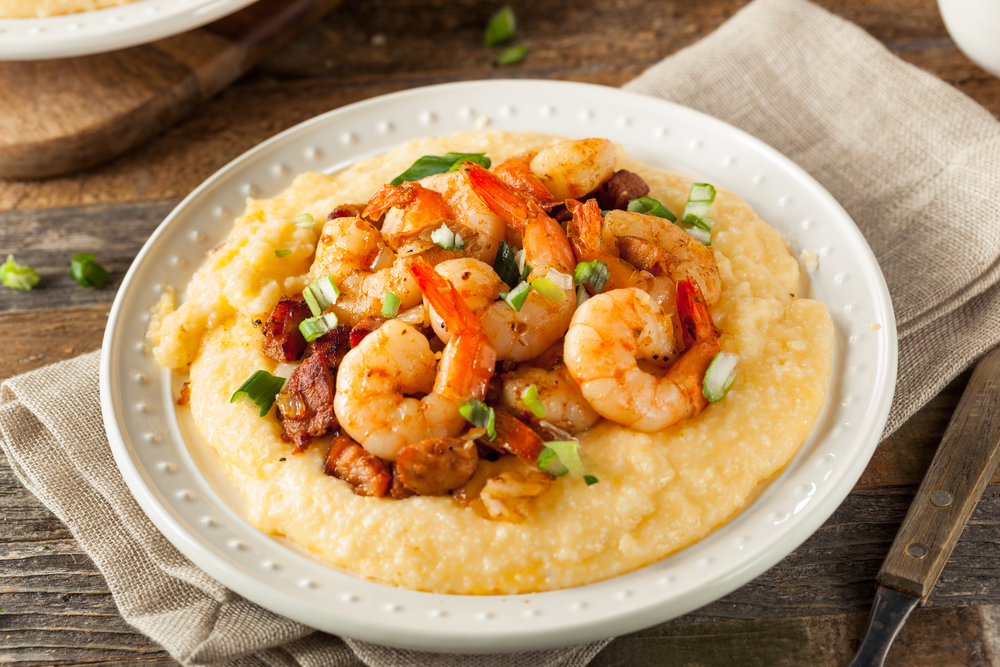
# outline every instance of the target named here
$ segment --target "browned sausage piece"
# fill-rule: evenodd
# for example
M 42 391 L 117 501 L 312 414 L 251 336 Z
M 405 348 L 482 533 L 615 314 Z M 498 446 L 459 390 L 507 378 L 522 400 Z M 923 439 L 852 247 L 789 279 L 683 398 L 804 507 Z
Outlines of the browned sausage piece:
M 397 455 L 396 471 L 403 485 L 420 495 L 444 495 L 466 483 L 475 472 L 478 462 L 478 452 L 473 442 L 449 437 L 440 437 L 426 440 L 404 447 Z
M 305 319 L 311 316 L 310 310 L 305 301 L 298 301 L 282 296 L 270 315 L 263 327 L 264 342 L 263 351 L 265 355 L 279 362 L 290 362 L 297 361 L 302 355 L 306 348 L 307 343 L 299 328 L 299 324 Z
M 613 209 L 626 210 L 630 200 L 645 196 L 650 192 L 649 187 L 639 175 L 625 170 L 620 170 L 593 192 L 602 210 L 609 210 Z
M 495 427 L 497 434 L 493 440 L 488 440 L 485 435 L 477 441 L 491 447 L 515 455 L 530 466 L 535 466 L 539 455 L 544 447 L 541 437 L 529 426 L 513 415 L 498 409 L 495 413 Z
M 365 208 L 366 204 L 341 204 L 334 209 L 329 215 L 327 219 L 330 220 L 337 218 L 348 217 L 358 217 Z
M 370 496 L 383 497 L 388 493 L 393 482 L 393 477 L 389 469 L 383 461 L 370 453 L 348 436 L 342 433 L 332 443 L 324 464 L 324 473 L 345 481 L 352 485 L 354 493 L 361 496 Z
M 363 319 L 350 330 L 350 344 L 351 348 L 357 347 L 365 337 L 382 326 L 389 319 L 374 314 Z
M 390 463 L 389 465 L 392 475 L 392 482 L 389 491 L 389 496 L 394 499 L 404 499 L 416 495 L 413 491 L 404 486 L 398 473 L 395 463 Z

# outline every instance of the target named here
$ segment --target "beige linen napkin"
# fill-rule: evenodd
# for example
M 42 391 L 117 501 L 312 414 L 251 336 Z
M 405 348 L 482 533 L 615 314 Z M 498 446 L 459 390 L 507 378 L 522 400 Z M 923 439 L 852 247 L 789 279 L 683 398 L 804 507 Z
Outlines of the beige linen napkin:
M 901 62 L 861 30 L 802 0 L 756 0 L 708 38 L 660 63 L 626 87 L 698 108 L 745 130 L 785 153 L 819 180 L 847 209 L 872 245 L 888 281 L 898 319 L 900 342 L 900 373 L 886 434 L 893 430 L 975 358 L 1000 340 L 1000 290 L 997 286 L 1000 237 L 1000 125 L 979 106 L 934 77 Z M 269 666 L 371 665 L 582 666 L 601 650 L 604 642 L 566 649 L 500 656 L 453 656 L 401 651 L 326 635 L 270 613 L 232 593 L 194 567 L 159 534 L 131 497 L 111 458 L 99 411 L 96 352 L 8 380 L 0 390 L 0 439 L 19 479 L 64 521 L 106 577 L 123 617 L 186 665 Z

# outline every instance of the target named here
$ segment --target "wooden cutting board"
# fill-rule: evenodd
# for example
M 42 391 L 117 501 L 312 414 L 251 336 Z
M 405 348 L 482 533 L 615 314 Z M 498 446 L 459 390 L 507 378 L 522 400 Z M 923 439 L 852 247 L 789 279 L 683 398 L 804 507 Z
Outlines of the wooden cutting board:
M 76 58 L 26 62 L 0 62 L 0 177 L 19 179 L 43 178 L 70 173 L 110 160 L 172 125 L 326 14 L 340 0 L 261 0 L 236 13 L 195 30 L 151 43 L 119 51 Z

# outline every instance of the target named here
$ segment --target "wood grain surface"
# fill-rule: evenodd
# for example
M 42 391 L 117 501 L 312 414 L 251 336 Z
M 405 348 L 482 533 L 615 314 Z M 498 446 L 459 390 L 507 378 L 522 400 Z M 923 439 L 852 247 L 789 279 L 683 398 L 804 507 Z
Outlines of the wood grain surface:
M 620 85 L 664 57 L 704 37 L 746 3 L 742 0 L 667 1 L 625 0 L 564 3 L 547 0 L 512 2 L 519 20 L 518 41 L 530 49 L 525 62 L 511 67 L 494 68 L 491 52 L 481 46 L 482 28 L 495 5 L 468 0 L 374 0 L 343 5 L 171 130 L 103 167 L 40 182 L 0 181 L 0 257 L 9 252 L 39 268 L 46 288 L 24 295 L 0 289 L 0 378 L 98 348 L 116 285 L 83 291 L 66 274 L 72 253 L 94 249 L 118 281 L 152 228 L 174 204 L 214 171 L 255 144 L 313 115 L 368 97 L 420 85 L 475 78 L 518 77 L 562 79 Z M 853 493 L 813 536 L 771 570 L 730 595 L 678 620 L 615 640 L 592 664 L 602 666 L 838 665 L 846 663 L 861 638 L 879 569 L 970 376 L 965 372 L 880 446 Z M 117 614 L 102 577 L 62 524 L 20 485 L 5 460 L 0 464 L 0 665 L 177 665 L 157 646 L 128 627 Z M 1000 665 L 1000 479 L 993 477 L 924 608 L 915 611 L 889 655 L 888 665 Z M 933 0 L 824 0 L 820 4 L 863 27 L 900 57 L 941 77 L 1000 117 L 1000 82 L 969 62 L 948 37 Z

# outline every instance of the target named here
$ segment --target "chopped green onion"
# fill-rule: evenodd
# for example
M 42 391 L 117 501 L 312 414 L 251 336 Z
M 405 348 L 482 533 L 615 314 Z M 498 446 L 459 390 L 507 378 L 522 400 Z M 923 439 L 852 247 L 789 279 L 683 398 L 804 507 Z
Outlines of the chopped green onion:
M 307 344 L 312 342 L 327 332 L 337 327 L 337 313 L 328 313 L 325 315 L 320 315 L 303 320 L 299 324 L 299 329 L 305 337 Z
M 578 308 L 591 297 L 583 284 L 580 284 L 577 289 L 577 308 Z
M 453 233 L 447 225 L 443 225 L 439 228 L 431 233 L 430 237 L 432 241 L 441 247 L 447 250 L 458 250 L 464 248 L 465 243 L 459 234 Z
M 515 253 L 504 239 L 502 240 L 494 262 L 493 267 L 499 278 L 503 282 L 509 287 L 515 287 L 520 281 L 520 272 Z
M 569 290 L 573 289 L 574 285 L 573 277 L 555 270 L 551 269 L 547 272 L 546 276 L 556 287 L 562 290 Z
M 28 266 L 16 263 L 12 255 L 8 255 L 7 260 L 0 267 L 0 280 L 6 287 L 21 291 L 29 291 L 41 281 L 40 276 L 35 270 Z
M 240 386 L 230 399 L 231 404 L 242 398 L 248 399 L 260 409 L 259 415 L 263 417 L 269 412 L 275 401 L 276 396 L 284 386 L 285 378 L 274 376 L 263 370 L 258 370 Z
M 693 226 L 689 228 L 685 228 L 689 235 L 700 241 L 707 246 L 711 246 L 711 233 L 699 227 Z
M 315 280 L 303 290 L 303 296 L 313 315 L 318 316 L 322 314 L 329 307 L 336 302 L 337 298 L 340 294 L 339 288 L 330 274 L 324 276 Z
M 443 156 L 424 156 L 420 158 L 404 172 L 390 181 L 390 185 L 399 185 L 406 181 L 417 181 L 428 176 L 444 173 L 458 169 L 464 161 L 474 162 L 486 168 L 491 167 L 491 160 L 482 153 L 456 153 L 450 152 Z
M 525 280 L 530 274 L 533 268 L 530 264 L 524 264 L 522 271 L 521 270 L 520 280 Z
M 533 414 L 540 419 L 546 417 L 546 410 L 540 399 L 539 393 L 536 385 L 532 384 L 522 392 L 521 396 L 522 400 Z
M 488 438 L 492 440 L 496 437 L 495 418 L 495 410 L 479 400 L 474 398 L 468 401 L 459 408 L 459 414 L 475 427 L 486 429 Z
M 574 283 L 581 286 L 585 284 L 590 286 L 593 290 L 595 294 L 601 293 L 606 285 L 610 272 L 606 264 L 601 261 L 590 261 L 588 262 L 581 262 L 577 264 L 573 277 Z
M 303 213 L 295 217 L 294 220 L 298 226 L 306 228 L 313 228 L 316 222 L 313 216 L 307 213 Z
M 396 317 L 401 301 L 400 297 L 391 292 L 386 292 L 383 302 L 383 306 L 380 315 L 385 318 L 392 318 Z
M 530 283 L 530 287 L 548 301 L 557 303 L 566 298 L 565 292 L 557 286 L 553 280 L 547 277 L 534 279 Z
M 562 476 L 551 470 L 564 470 L 574 476 L 584 478 L 589 486 L 598 482 L 597 478 L 589 473 L 587 469 L 595 467 L 594 463 L 575 440 L 544 442 L 545 447 L 538 459 L 538 468 L 556 476 Z M 552 452 L 554 456 L 545 453 Z
M 503 66 L 515 64 L 524 60 L 527 54 L 527 46 L 520 45 L 507 48 L 501 51 L 497 56 L 494 63 L 499 66 Z
M 280 258 L 285 257 L 292 254 L 294 252 L 289 249 L 277 249 L 274 251 L 276 256 Z
M 672 222 L 676 222 L 676 216 L 659 201 L 650 197 L 640 197 L 629 202 L 627 210 L 631 212 L 635 212 L 643 214 L 652 215 L 670 220 Z
M 500 291 L 500 297 L 516 312 L 520 311 L 531 290 L 531 285 L 526 282 L 520 282 L 515 288 L 508 292 Z
M 684 210 L 681 217 L 681 221 L 690 234 L 707 245 L 711 244 L 710 232 L 714 224 L 709 216 L 716 194 L 716 190 L 712 185 L 701 183 L 694 183 L 692 187 Z
M 719 352 L 708 367 L 703 380 L 703 395 L 710 402 L 714 403 L 719 401 L 723 398 L 737 376 L 735 369 L 740 357 L 734 353 Z
M 107 270 L 95 261 L 95 255 L 87 253 L 78 253 L 73 256 L 69 270 L 70 275 L 83 287 L 100 287 L 104 285 L 110 276 Z
M 492 15 L 486 27 L 484 37 L 484 42 L 485 46 L 490 47 L 501 43 L 510 39 L 516 31 L 516 19 L 512 7 L 507 4 Z

